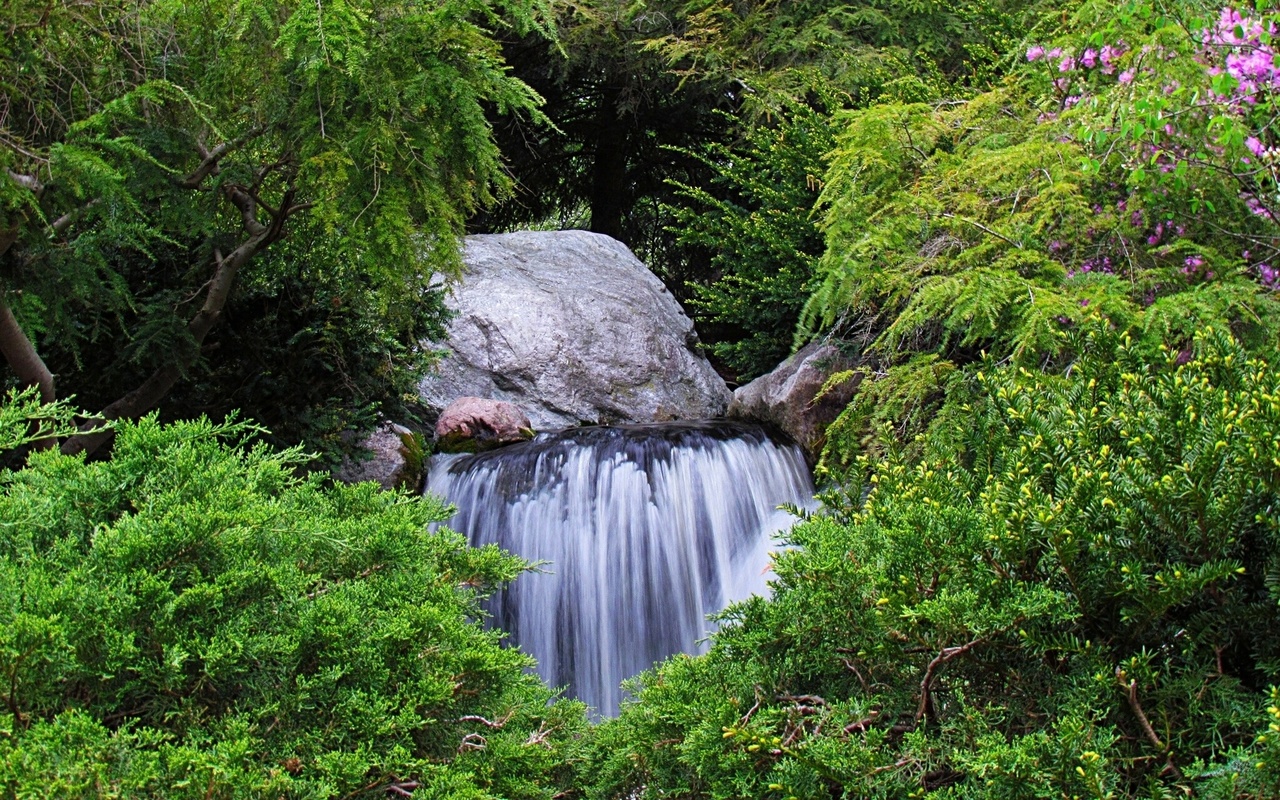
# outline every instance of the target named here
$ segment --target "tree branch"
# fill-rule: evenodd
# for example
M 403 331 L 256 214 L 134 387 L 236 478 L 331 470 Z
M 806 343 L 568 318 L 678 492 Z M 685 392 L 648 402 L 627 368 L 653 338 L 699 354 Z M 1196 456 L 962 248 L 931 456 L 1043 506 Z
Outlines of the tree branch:
M 9 177 L 16 183 L 38 194 L 43 191 L 44 185 L 35 177 L 10 170 L 6 170 Z
M 252 195 L 243 187 L 236 185 L 225 185 L 223 189 L 228 199 L 240 212 L 243 225 L 252 237 L 256 237 L 265 233 L 266 227 L 256 219 L 257 204 Z
M 20 227 L 15 224 L 7 230 L 0 230 L 0 256 L 1 258 L 17 240 L 20 233 Z
M 1123 670 L 1117 666 L 1115 673 L 1120 686 L 1125 689 L 1127 701 L 1147 739 L 1154 748 L 1166 755 L 1167 769 L 1173 773 L 1180 781 L 1184 778 L 1183 774 L 1173 759 L 1173 754 L 1169 750 L 1167 745 L 1160 740 L 1143 709 L 1137 695 L 1137 685 L 1136 680 L 1125 681 Z
M 187 327 L 197 347 L 183 360 L 159 368 L 141 385 L 103 409 L 101 416 L 106 419 L 134 419 L 153 409 L 178 381 L 185 370 L 193 364 L 205 339 L 220 317 L 234 284 L 238 270 L 255 256 L 283 235 L 283 227 L 288 218 L 287 214 L 276 215 L 269 225 L 262 225 L 255 217 L 256 205 L 249 195 L 237 186 L 224 186 L 224 194 L 240 211 L 249 237 L 225 257 L 215 254 L 215 267 L 202 307 L 189 322 Z M 67 440 L 62 447 L 63 454 L 91 453 L 111 439 L 113 432 L 109 431 L 86 431 Z M 291 187 L 284 192 L 281 208 L 292 208 L 295 190 Z
M 930 662 L 926 669 L 920 685 L 921 696 L 915 716 L 917 724 L 923 718 L 931 722 L 936 718 L 932 700 L 932 685 L 937 675 L 937 671 L 948 662 L 968 652 L 986 640 L 989 636 L 981 636 L 963 645 L 945 648 Z
M 947 212 L 945 212 L 940 215 L 944 218 L 957 220 L 966 223 L 1019 249 L 1023 249 L 1023 245 L 973 220 Z
M 94 206 L 98 204 L 99 200 L 95 199 L 62 215 L 51 223 L 50 227 L 55 234 L 62 234 L 83 213 Z
M 215 174 L 219 171 L 221 159 L 231 152 L 241 147 L 248 142 L 256 138 L 265 132 L 265 126 L 258 125 L 251 128 L 238 138 L 218 145 L 211 150 L 206 149 L 201 145 L 196 145 L 202 160 L 195 170 L 176 183 L 180 188 L 193 189 L 199 188 L 205 179 L 211 174 Z

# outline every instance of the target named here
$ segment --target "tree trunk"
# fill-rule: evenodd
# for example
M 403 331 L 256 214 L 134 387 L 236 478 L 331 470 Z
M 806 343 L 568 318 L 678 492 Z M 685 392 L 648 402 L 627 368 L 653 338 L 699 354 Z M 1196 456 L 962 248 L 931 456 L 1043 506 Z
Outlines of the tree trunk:
M 30 339 L 21 328 L 4 298 L 0 295 L 0 350 L 23 386 L 38 386 L 42 401 L 48 403 L 53 402 L 56 398 L 54 377 L 36 350 Z
M 21 385 L 38 387 L 43 401 L 49 403 L 56 400 L 54 377 L 39 355 L 30 339 L 19 325 L 2 293 L 0 293 L 0 351 L 17 376 Z M 0 256 L 4 255 L 17 240 L 20 230 L 18 225 L 0 232 Z
M 611 87 L 604 92 L 599 111 L 590 203 L 591 217 L 590 230 L 623 240 L 622 224 L 626 207 L 626 181 L 628 130 L 625 120 L 620 118 L 618 110 L 619 89 Z

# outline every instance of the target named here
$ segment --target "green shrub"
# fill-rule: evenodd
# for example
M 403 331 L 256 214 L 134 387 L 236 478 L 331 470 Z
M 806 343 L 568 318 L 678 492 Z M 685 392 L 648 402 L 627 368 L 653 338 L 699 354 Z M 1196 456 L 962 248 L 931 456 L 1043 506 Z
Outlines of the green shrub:
M 692 307 L 718 340 L 710 348 L 743 382 L 770 371 L 790 354 L 796 324 L 811 287 L 813 263 L 822 250 L 822 237 L 811 213 L 818 194 L 823 154 L 834 146 L 833 134 L 828 116 L 802 106 L 792 106 L 771 126 L 760 125 L 748 130 L 737 149 L 721 144 L 708 145 L 698 157 L 717 175 L 709 188 L 678 184 L 683 206 L 668 209 L 677 224 L 672 229 L 679 247 L 706 249 L 714 279 L 690 283 Z
M 637 700 L 601 729 L 595 748 L 592 796 L 709 798 L 1014 797 L 1273 797 L 1280 793 L 1280 713 L 1275 686 L 1280 674 L 1280 367 L 1253 359 L 1225 333 L 1198 335 L 1194 359 L 1147 353 L 1104 326 L 1091 324 L 1092 335 L 1067 344 L 1087 354 L 1064 376 L 990 365 L 979 376 L 965 425 L 939 424 L 913 460 L 894 452 L 882 462 L 860 461 L 867 483 L 827 497 L 828 510 L 796 527 L 775 562 L 774 596 L 729 608 L 707 656 L 674 658 L 636 681 Z
M 248 442 L 257 431 L 245 425 L 193 422 L 164 426 L 150 418 L 120 426 L 112 460 L 91 463 L 50 452 L 35 452 L 21 471 L 0 472 L 0 793 L 10 797 L 357 797 L 418 790 L 420 796 L 456 798 L 541 798 L 553 796 L 564 778 L 564 748 L 586 723 L 579 704 L 559 701 L 528 671 L 532 661 L 480 626 L 478 601 L 488 589 L 514 578 L 526 565 L 493 547 L 471 549 L 457 533 L 427 529 L 448 514 L 439 501 L 377 491 L 373 484 L 331 487 L 294 476 L 302 455 Z M 9 399 L 8 426 L 18 405 L 39 416 L 29 397 Z
M 1274 349 L 1280 330 L 1276 254 L 1275 189 L 1276 81 L 1249 93 L 1228 74 L 1244 57 L 1270 62 L 1272 51 L 1259 32 L 1253 44 L 1227 45 L 1237 37 L 1220 4 L 1192 0 L 1159 6 L 1125 0 L 1091 0 L 1048 7 L 1037 38 L 1007 55 L 1013 65 L 1004 82 L 976 96 L 942 103 L 887 102 L 843 114 L 822 196 L 826 252 L 815 264 L 811 294 L 801 314 L 797 344 L 814 335 L 834 333 L 868 347 L 874 380 L 899 384 L 867 391 L 921 407 L 915 421 L 898 419 L 911 436 L 931 418 L 944 394 L 919 357 L 934 356 L 958 367 L 974 364 L 984 352 L 1032 368 L 1053 368 L 1074 357 L 1058 334 L 1096 313 L 1149 342 L 1186 350 L 1197 329 L 1227 327 L 1246 346 L 1261 353 Z M 838 471 L 870 446 L 885 416 L 871 398 L 854 405 L 829 433 L 827 463 Z M 1250 31 L 1274 24 L 1275 15 L 1241 8 Z

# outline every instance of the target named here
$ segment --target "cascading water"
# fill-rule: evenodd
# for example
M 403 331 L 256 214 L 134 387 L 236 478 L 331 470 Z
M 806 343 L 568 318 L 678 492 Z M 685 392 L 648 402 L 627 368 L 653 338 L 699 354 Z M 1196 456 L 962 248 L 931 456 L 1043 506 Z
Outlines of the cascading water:
M 814 491 L 805 458 L 796 446 L 782 443 L 757 426 L 720 422 L 569 429 L 481 455 L 433 457 L 425 490 L 457 505 L 458 513 L 448 524 L 475 545 L 494 543 L 531 561 L 546 563 L 542 571 L 521 577 L 491 601 L 490 612 L 515 643 L 538 659 L 540 675 L 551 685 L 564 687 L 605 717 L 618 714 L 621 682 L 676 652 L 696 652 L 711 625 L 705 617 L 733 601 L 765 591 L 771 536 L 795 520 L 778 505 L 811 506 Z

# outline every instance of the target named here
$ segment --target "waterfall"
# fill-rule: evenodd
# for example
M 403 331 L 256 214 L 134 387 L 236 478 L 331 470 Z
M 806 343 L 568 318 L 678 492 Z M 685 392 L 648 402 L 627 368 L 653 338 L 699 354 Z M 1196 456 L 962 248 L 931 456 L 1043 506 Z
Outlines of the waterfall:
M 814 489 L 802 452 L 754 425 L 718 422 L 581 428 L 539 436 L 532 441 L 477 455 L 438 455 L 430 461 L 426 491 L 457 505 L 458 513 L 448 524 L 475 545 L 494 543 L 530 561 L 544 563 L 541 571 L 524 575 L 492 599 L 489 611 L 514 642 L 537 659 L 541 676 L 552 686 L 563 687 L 604 716 L 616 716 L 622 696 L 619 683 L 675 653 L 699 651 L 712 624 L 705 618 L 731 602 L 766 590 L 771 535 L 795 520 L 778 505 L 811 506 Z

